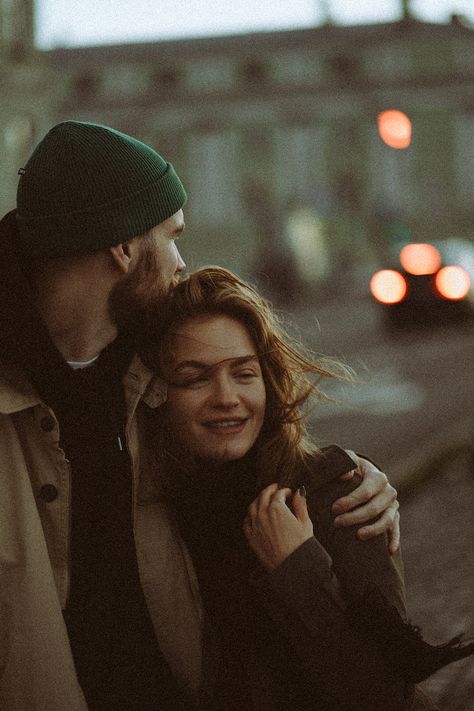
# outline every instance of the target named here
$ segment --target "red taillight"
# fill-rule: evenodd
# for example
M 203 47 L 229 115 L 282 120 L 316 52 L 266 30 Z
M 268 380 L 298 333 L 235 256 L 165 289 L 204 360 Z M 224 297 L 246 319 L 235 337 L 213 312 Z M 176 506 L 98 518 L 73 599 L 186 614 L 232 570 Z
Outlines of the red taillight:
M 462 267 L 456 266 L 445 266 L 437 274 L 435 280 L 435 285 L 438 292 L 443 298 L 450 300 L 461 300 L 467 295 L 470 289 L 471 283 L 469 275 Z
M 403 300 L 407 293 L 407 283 L 402 274 L 394 270 L 380 270 L 374 274 L 370 282 L 370 290 L 374 298 L 378 301 L 384 304 L 394 304 Z
M 411 243 L 403 247 L 400 253 L 400 263 L 407 273 L 414 275 L 424 275 L 433 274 L 438 270 L 441 265 L 441 257 L 439 252 L 433 245 L 426 243 Z
M 411 142 L 412 126 L 412 122 L 406 114 L 398 110 L 391 109 L 379 113 L 377 120 L 379 134 L 382 140 L 389 146 L 396 149 L 404 149 L 408 148 Z

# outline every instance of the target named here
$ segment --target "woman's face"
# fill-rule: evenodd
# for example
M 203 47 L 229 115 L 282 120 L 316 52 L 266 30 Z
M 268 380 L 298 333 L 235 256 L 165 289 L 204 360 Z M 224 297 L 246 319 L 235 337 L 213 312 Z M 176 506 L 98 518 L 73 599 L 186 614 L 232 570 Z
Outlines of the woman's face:
M 245 326 L 235 319 L 222 315 L 209 315 L 193 319 L 180 326 L 170 342 L 169 352 L 165 366 L 166 373 L 169 384 L 167 410 L 168 423 L 180 445 L 193 456 L 216 461 L 231 461 L 243 457 L 255 443 L 263 423 L 265 410 L 266 392 L 256 349 Z

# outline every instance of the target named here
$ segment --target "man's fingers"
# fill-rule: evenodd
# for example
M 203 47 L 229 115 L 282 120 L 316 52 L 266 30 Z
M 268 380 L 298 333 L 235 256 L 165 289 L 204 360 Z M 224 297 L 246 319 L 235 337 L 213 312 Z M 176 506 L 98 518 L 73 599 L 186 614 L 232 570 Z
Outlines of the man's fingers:
M 346 481 L 350 480 L 354 477 L 355 471 L 356 470 L 354 470 L 347 472 L 339 477 L 342 481 Z
M 350 494 L 335 501 L 332 507 L 333 513 L 340 514 L 350 511 L 368 502 L 371 506 L 372 515 L 377 515 L 383 511 L 386 507 L 391 505 L 397 499 L 397 492 L 393 486 L 388 483 L 388 479 L 384 473 L 380 472 L 378 476 L 379 482 L 375 482 L 371 479 L 366 479 Z M 381 491 L 380 483 L 384 483 Z
M 398 510 L 395 517 L 394 524 L 392 528 L 389 532 L 389 549 L 390 555 L 394 555 L 399 548 L 400 544 L 400 516 Z
M 357 534 L 360 539 L 365 540 L 383 533 L 387 531 L 391 540 L 392 536 L 391 532 L 396 528 L 398 528 L 398 523 L 399 519 L 398 508 L 399 505 L 397 501 L 385 511 L 383 515 L 378 520 L 371 524 L 364 526 L 357 531 Z
M 364 505 L 348 512 L 342 515 L 337 516 L 334 522 L 336 527 L 342 527 L 355 525 L 369 521 L 380 515 L 382 517 L 378 520 L 383 522 L 386 527 L 393 524 L 395 514 L 399 508 L 399 504 L 396 498 L 392 500 L 386 498 L 385 492 L 374 497 Z

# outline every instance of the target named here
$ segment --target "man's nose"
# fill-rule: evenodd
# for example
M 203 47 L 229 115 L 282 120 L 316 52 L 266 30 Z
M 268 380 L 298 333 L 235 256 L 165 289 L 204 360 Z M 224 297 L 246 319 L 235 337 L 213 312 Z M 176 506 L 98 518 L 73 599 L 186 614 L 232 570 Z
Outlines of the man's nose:
M 177 266 L 176 271 L 178 272 L 182 272 L 186 267 L 186 265 L 178 249 L 176 247 L 177 255 Z

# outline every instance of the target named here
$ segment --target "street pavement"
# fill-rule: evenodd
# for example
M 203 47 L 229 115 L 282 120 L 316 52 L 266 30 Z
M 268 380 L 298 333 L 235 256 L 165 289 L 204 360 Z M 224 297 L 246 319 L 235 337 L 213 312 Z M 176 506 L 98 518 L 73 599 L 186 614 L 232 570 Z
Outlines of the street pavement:
M 405 568 L 409 620 L 421 628 L 425 640 L 433 644 L 444 643 L 463 632 L 466 640 L 474 640 L 474 548 L 472 544 L 474 527 L 474 449 L 464 448 L 452 452 L 448 460 L 433 464 L 431 478 L 425 478 L 416 488 L 412 489 L 408 498 L 401 501 L 402 549 Z M 422 684 L 424 689 L 443 711 L 474 711 L 474 656 L 445 667 Z
M 324 391 L 333 399 L 329 402 L 322 402 L 310 411 L 310 430 L 320 445 L 333 443 L 368 454 L 388 474 L 397 487 L 403 486 L 405 480 L 435 455 L 472 441 L 474 434 L 474 382 L 472 364 L 472 354 L 474 350 L 474 330 L 470 324 L 414 329 L 395 334 L 386 332 L 378 310 L 368 297 L 355 294 L 343 294 L 339 298 L 320 304 L 306 304 L 296 310 L 293 319 L 287 318 L 290 330 L 315 352 L 334 356 L 354 368 L 356 376 L 354 384 L 324 380 L 321 384 Z
M 290 330 L 300 333 L 303 341 L 315 351 L 340 357 L 356 367 L 366 366 L 367 379 L 354 389 L 343 392 L 340 403 L 324 405 L 311 418 L 311 427 L 321 445 L 333 441 L 368 454 L 380 464 L 401 493 L 402 548 L 405 567 L 409 621 L 421 628 L 424 638 L 432 644 L 441 644 L 464 632 L 466 639 L 474 640 L 474 548 L 472 544 L 474 528 L 474 383 L 472 374 L 473 328 L 450 328 L 389 337 L 383 328 L 378 310 L 363 296 L 341 292 L 341 296 L 323 304 L 307 304 L 296 311 L 293 319 L 289 318 Z M 439 671 L 421 685 L 442 711 L 474 711 L 474 655 Z

